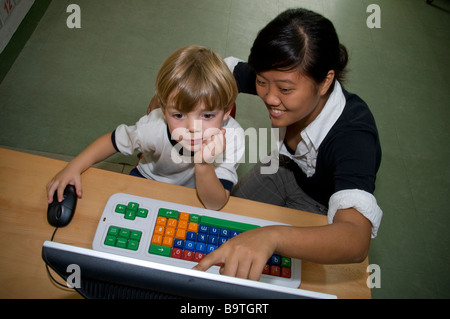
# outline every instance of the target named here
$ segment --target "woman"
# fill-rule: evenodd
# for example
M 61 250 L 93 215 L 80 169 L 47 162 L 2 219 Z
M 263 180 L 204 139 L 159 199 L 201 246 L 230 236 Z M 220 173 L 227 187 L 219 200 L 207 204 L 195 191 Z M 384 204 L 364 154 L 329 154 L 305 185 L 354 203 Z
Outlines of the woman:
M 328 215 L 329 225 L 318 227 L 273 226 L 261 228 L 246 232 L 230 240 L 214 252 L 206 256 L 195 268 L 203 271 L 216 264 L 223 263 L 221 274 L 258 280 L 269 257 L 274 253 L 320 263 L 342 263 L 359 262 L 367 258 L 371 237 L 376 237 L 382 214 L 373 195 L 376 174 L 381 160 L 381 150 L 376 125 L 369 108 L 359 97 L 344 90 L 341 85 L 348 58 L 345 47 L 341 45 L 332 23 L 320 15 L 304 9 L 292 9 L 282 13 L 260 31 L 251 50 L 248 63 L 231 58 L 226 59 L 236 78 L 240 92 L 257 94 L 265 104 L 274 127 L 280 128 L 279 150 L 270 156 L 279 158 L 280 166 L 276 174 L 261 174 L 262 163 L 258 164 L 234 187 L 233 195 L 259 201 Z

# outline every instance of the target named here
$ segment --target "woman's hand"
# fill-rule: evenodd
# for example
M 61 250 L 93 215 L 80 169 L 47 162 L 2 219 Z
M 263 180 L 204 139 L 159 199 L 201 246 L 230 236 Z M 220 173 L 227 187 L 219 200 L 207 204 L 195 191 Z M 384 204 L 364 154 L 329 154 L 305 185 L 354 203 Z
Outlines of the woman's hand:
M 255 229 L 242 233 L 226 242 L 216 250 L 204 257 L 194 269 L 204 271 L 217 264 L 222 264 L 220 271 L 222 275 L 254 280 L 259 280 L 264 268 L 268 261 L 275 251 L 276 247 L 276 227 L 269 226 Z

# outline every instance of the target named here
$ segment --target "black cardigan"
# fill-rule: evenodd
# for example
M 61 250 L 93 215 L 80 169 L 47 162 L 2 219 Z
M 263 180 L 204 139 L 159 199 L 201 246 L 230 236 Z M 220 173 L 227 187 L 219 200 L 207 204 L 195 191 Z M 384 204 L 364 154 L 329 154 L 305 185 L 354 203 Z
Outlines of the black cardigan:
M 346 104 L 342 113 L 336 122 L 332 127 L 319 147 L 316 163 L 315 174 L 308 178 L 298 165 L 291 165 L 298 184 L 307 194 L 327 208 L 331 195 L 338 191 L 350 189 L 358 189 L 374 194 L 376 174 L 381 162 L 381 149 L 378 132 L 374 118 L 366 103 L 356 95 L 343 90 L 346 100 Z M 255 80 L 256 76 L 248 67 L 247 63 L 242 62 L 237 64 L 233 71 L 238 84 L 239 92 L 245 93 L 256 94 Z

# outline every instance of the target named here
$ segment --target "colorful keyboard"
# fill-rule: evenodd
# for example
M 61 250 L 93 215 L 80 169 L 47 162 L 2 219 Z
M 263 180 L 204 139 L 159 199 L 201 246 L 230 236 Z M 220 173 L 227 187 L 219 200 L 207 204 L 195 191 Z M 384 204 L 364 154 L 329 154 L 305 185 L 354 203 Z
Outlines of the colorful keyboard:
M 108 200 L 102 215 L 94 238 L 93 249 L 99 251 L 191 269 L 205 256 L 219 247 L 225 242 L 243 232 L 259 227 L 282 224 L 264 220 L 188 206 L 125 194 L 115 194 Z M 287 287 L 299 288 L 301 277 L 301 261 L 274 254 L 268 261 L 261 277 L 261 281 Z M 219 266 L 215 265 L 207 271 L 213 273 L 219 273 Z

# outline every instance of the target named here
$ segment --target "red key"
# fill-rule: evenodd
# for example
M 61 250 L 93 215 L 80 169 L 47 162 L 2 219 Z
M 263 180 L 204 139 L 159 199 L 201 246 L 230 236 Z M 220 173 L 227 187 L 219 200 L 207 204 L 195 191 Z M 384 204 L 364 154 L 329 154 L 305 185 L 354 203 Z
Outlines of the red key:
M 194 256 L 194 253 L 192 251 L 186 250 L 183 253 L 183 257 L 181 257 L 185 260 L 192 261 Z
M 262 275 L 263 274 L 269 275 L 270 273 L 270 267 L 267 263 L 263 269 Z
M 203 258 L 205 255 L 203 253 L 197 252 L 194 255 L 194 262 L 200 262 Z
M 274 265 L 270 266 L 270 275 L 275 276 L 280 276 L 281 270 L 279 266 L 275 266 Z
M 291 278 L 291 268 L 283 267 L 281 269 L 281 277 L 287 278 Z
M 171 257 L 174 258 L 181 259 L 182 257 L 182 250 L 178 248 L 173 248 L 171 253 Z

